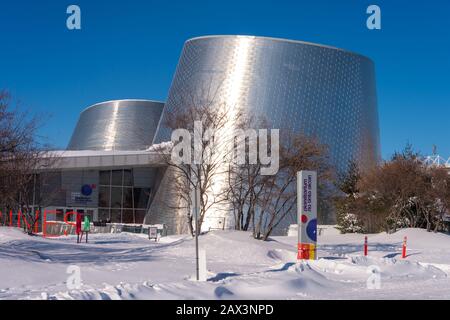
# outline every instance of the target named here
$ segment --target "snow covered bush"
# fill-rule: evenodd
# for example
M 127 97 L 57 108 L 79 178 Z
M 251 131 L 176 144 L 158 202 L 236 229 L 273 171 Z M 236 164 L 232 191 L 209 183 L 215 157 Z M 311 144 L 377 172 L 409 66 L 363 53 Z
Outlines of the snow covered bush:
M 339 229 L 341 233 L 364 233 L 365 231 L 362 222 L 358 220 L 358 218 L 355 214 L 349 213 L 344 213 L 342 214 L 338 214 L 337 217 L 337 221 L 338 225 L 337 229 Z
M 444 230 L 443 216 L 450 207 L 450 176 L 444 167 L 430 166 L 424 163 L 420 154 L 414 152 L 409 144 L 401 153 L 395 153 L 392 158 L 364 173 L 358 186 L 359 195 L 356 200 L 356 212 L 359 218 L 363 220 L 365 226 L 369 224 L 368 231 L 377 232 L 384 230 L 388 232 L 395 231 L 400 228 L 425 228 L 429 231 L 437 231 Z

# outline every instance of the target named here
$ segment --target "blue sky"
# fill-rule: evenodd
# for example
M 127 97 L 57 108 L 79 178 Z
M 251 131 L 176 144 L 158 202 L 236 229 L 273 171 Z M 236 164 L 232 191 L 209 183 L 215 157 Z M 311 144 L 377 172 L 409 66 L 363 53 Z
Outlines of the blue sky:
M 83 0 L 62 1 L 36 0 L 15 0 L 0 2 L 0 88 L 8 89 L 31 113 L 43 114 L 46 121 L 40 132 L 56 147 L 65 149 L 81 109 L 94 103 L 111 99 L 134 98 L 165 100 L 184 41 L 190 37 L 212 34 L 242 34 L 288 38 L 326 44 L 358 52 L 371 58 L 376 65 L 382 153 L 385 158 L 409 142 L 425 154 L 430 153 L 434 143 L 442 156 L 450 157 L 450 9 L 450 2 L 442 0 L 417 1 L 395 0 L 384 1 L 344 0 L 287 1 L 283 0 L 171 1 L 119 0 L 115 1 Z M 69 31 L 66 27 L 66 7 L 71 4 L 80 5 L 82 13 L 82 31 Z M 371 31 L 366 28 L 366 8 L 371 4 L 379 4 L 382 14 L 382 29 Z

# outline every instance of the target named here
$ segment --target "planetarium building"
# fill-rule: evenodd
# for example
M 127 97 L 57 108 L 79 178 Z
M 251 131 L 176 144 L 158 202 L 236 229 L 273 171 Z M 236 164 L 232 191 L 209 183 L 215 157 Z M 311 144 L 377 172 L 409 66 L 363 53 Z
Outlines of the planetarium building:
M 266 118 L 273 128 L 290 130 L 316 136 L 324 144 L 328 145 L 332 163 L 339 170 L 345 170 L 349 160 L 354 159 L 363 167 L 373 166 L 380 158 L 380 150 L 374 63 L 369 59 L 361 55 L 332 47 L 297 41 L 271 38 L 244 36 L 206 36 L 188 40 L 185 44 L 182 53 L 165 106 L 165 112 L 182 108 L 183 97 L 194 94 L 203 95 L 205 91 L 214 92 L 214 98 L 224 101 L 230 106 Z M 170 132 L 161 127 L 156 134 L 154 142 L 159 142 L 170 139 Z
M 338 170 L 345 170 L 349 160 L 356 160 L 362 168 L 370 168 L 380 160 L 380 150 L 374 63 L 362 55 L 331 47 L 306 42 L 251 36 L 205 36 L 188 40 L 183 48 L 166 103 L 141 100 L 123 100 L 100 103 L 87 108 L 82 112 L 67 149 L 63 152 L 51 185 L 59 186 L 56 196 L 46 207 L 62 211 L 79 210 L 92 216 L 93 220 L 127 224 L 165 224 L 169 233 L 181 233 L 184 229 L 181 213 L 162 205 L 169 196 L 167 191 L 171 182 L 166 169 L 150 146 L 170 140 L 171 131 L 163 125 L 167 116 L 183 107 L 183 97 L 214 92 L 214 97 L 243 112 L 265 118 L 270 128 L 282 129 L 313 136 L 328 147 L 331 164 Z
M 152 143 L 156 130 L 165 103 L 145 100 L 119 100 L 99 103 L 89 107 L 82 112 L 71 139 L 66 150 L 143 150 L 148 148 Z

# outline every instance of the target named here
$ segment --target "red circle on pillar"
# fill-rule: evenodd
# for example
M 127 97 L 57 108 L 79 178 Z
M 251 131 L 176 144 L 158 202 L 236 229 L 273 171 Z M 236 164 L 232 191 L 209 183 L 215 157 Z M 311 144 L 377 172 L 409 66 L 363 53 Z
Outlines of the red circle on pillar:
M 308 221 L 308 217 L 307 216 L 303 214 L 301 217 L 301 221 L 302 223 L 306 223 Z

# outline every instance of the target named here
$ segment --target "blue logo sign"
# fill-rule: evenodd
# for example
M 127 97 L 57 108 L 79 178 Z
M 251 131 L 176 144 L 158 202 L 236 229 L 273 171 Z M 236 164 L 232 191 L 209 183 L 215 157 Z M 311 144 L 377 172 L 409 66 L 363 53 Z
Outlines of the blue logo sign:
M 307 225 L 306 230 L 307 236 L 312 240 L 315 242 L 317 241 L 317 221 L 316 219 L 312 219 Z
M 87 185 L 83 185 L 81 189 L 81 192 L 83 196 L 90 196 L 92 193 L 92 188 L 91 186 L 86 184 Z

